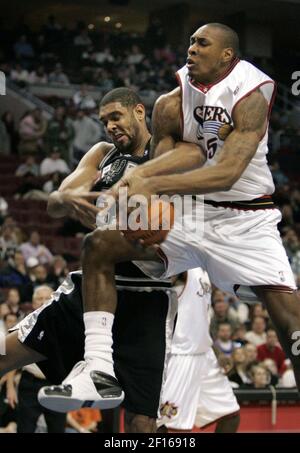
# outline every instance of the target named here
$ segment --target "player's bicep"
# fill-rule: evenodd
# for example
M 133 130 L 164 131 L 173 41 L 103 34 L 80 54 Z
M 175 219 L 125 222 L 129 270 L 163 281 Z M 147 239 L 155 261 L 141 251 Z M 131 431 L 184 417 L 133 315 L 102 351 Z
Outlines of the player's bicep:
M 234 130 L 242 134 L 251 134 L 252 132 L 254 138 L 256 136 L 257 141 L 260 141 L 266 129 L 268 118 L 268 104 L 265 98 L 261 92 L 257 90 L 239 102 L 233 112 Z
M 151 157 L 157 157 L 166 152 L 174 148 L 175 144 L 178 139 L 178 120 L 176 100 L 165 95 L 160 97 L 155 103 L 152 115 L 152 128 L 151 151 Z
M 256 91 L 238 103 L 233 113 L 234 129 L 230 135 L 226 139 L 218 159 L 219 164 L 222 164 L 223 170 L 228 172 L 230 181 L 234 183 L 242 174 L 256 153 L 259 143 L 265 133 L 268 117 L 268 105 L 266 100 L 260 92 Z

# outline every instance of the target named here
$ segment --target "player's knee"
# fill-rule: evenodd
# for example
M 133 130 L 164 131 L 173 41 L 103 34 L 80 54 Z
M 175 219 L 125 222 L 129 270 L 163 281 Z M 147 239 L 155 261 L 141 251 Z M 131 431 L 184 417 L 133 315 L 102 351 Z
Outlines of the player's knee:
M 88 260 L 88 259 L 99 258 L 101 255 L 101 260 L 103 261 L 111 256 L 114 249 L 112 242 L 109 237 L 109 235 L 106 235 L 104 231 L 96 230 L 88 234 L 87 234 L 83 242 L 83 249 L 82 251 L 83 255 L 83 259 Z

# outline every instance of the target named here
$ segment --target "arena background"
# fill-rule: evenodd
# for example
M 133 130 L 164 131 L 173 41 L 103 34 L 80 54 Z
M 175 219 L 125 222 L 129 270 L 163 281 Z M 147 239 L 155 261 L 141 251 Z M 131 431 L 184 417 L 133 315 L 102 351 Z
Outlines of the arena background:
M 299 185 L 300 153 L 300 0 L 237 1 L 233 0 L 157 1 L 119 0 L 109 1 L 86 0 L 22 2 L 11 0 L 2 11 L 0 22 L 0 69 L 2 73 L 0 91 L 0 302 L 0 328 L 2 332 L 32 309 L 31 300 L 34 287 L 45 282 L 55 289 L 69 270 L 77 269 L 82 238 L 86 230 L 73 221 L 52 220 L 46 213 L 47 196 L 74 167 L 78 150 L 85 153 L 92 144 L 105 138 L 105 133 L 97 117 L 97 105 L 102 95 L 114 87 L 127 86 L 138 90 L 147 106 L 149 119 L 154 101 L 161 94 L 176 86 L 174 72 L 184 64 L 189 36 L 194 29 L 207 22 L 222 22 L 234 28 L 240 36 L 242 57 L 252 62 L 278 82 L 278 91 L 270 121 L 269 162 L 276 184 L 275 200 L 282 212 L 281 233 L 298 285 L 300 281 L 300 189 Z M 263 363 L 267 377 L 267 382 L 253 382 L 245 389 L 236 386 L 236 393 L 242 406 L 240 432 L 300 432 L 299 402 L 292 377 L 289 362 Z M 260 327 L 262 338 L 269 321 L 264 308 L 248 299 L 245 304 L 224 293 L 216 292 L 213 297 L 213 325 L 226 318 L 232 325 L 232 348 L 243 347 L 255 316 L 264 318 Z M 14 432 L 16 428 L 7 400 L 6 388 L 2 380 L 0 430 Z M 228 353 L 220 358 L 223 368 L 232 375 L 238 362 Z M 47 247 L 39 257 L 34 256 L 28 241 L 30 237 Z M 41 418 L 37 430 L 44 432 L 45 426 Z M 119 414 L 115 415 L 115 426 L 118 430 Z M 103 427 L 96 416 L 99 431 Z M 63 160 L 58 162 L 58 152 Z

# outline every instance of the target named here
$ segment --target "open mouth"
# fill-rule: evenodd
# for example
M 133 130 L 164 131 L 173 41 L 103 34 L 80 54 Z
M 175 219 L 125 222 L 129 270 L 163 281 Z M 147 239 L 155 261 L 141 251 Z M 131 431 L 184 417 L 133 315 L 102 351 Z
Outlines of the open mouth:
M 126 135 L 124 134 L 120 134 L 122 133 L 114 135 L 114 140 L 118 142 L 122 141 L 125 137 L 126 139 Z
M 192 60 L 188 58 L 186 61 L 186 67 L 189 69 L 195 66 L 195 62 Z

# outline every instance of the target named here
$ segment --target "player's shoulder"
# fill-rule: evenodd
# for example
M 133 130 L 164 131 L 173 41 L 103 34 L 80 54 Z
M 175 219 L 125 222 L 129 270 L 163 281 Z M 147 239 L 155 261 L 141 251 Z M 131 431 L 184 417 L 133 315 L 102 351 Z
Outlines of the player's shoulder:
M 178 118 L 178 112 L 180 111 L 181 103 L 181 91 L 179 87 L 176 88 L 170 92 L 162 95 L 156 100 L 155 105 L 155 109 L 157 112 L 161 112 L 164 116 L 166 115 L 169 117 L 174 117 Z
M 94 161 L 98 163 L 113 149 L 114 149 L 114 145 L 111 143 L 106 142 L 102 141 L 97 143 L 90 148 L 86 155 L 90 161 Z
M 247 79 L 252 78 L 257 78 L 265 80 L 272 80 L 272 78 L 267 74 L 259 68 L 257 67 L 252 63 L 246 60 L 240 60 L 236 66 L 237 71 L 239 78 L 243 74 Z

